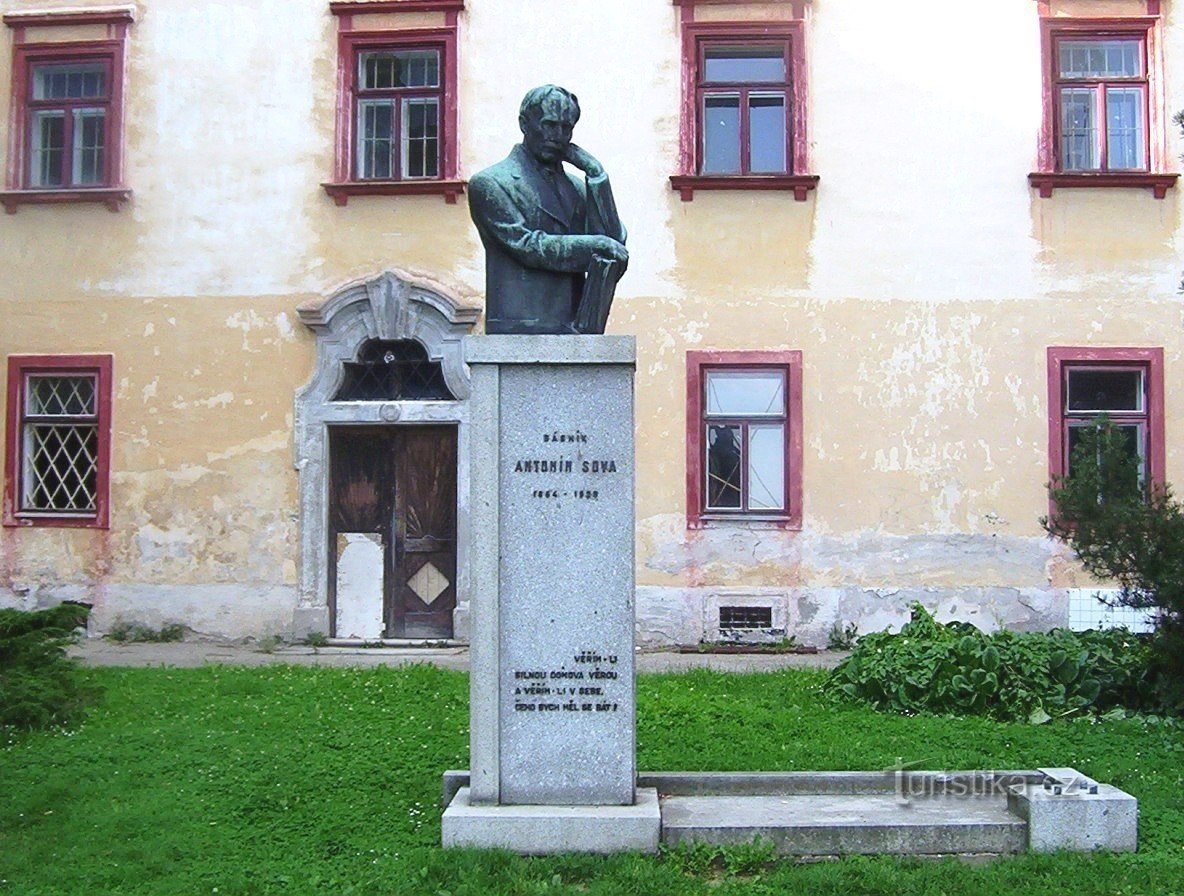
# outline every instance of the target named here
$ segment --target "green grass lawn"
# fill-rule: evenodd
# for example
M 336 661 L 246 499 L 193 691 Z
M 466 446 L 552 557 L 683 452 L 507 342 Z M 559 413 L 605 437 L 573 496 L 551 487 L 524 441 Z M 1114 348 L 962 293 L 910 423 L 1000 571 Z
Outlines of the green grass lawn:
M 892 717 L 828 703 L 817 695 L 821 674 L 799 671 L 743 676 L 708 673 L 641 677 L 638 689 L 638 764 L 642 770 L 783 770 L 878 769 L 901 760 L 934 769 L 1072 766 L 1135 794 L 1141 802 L 1141 852 L 1130 856 L 1024 856 L 982 864 L 867 857 L 811 864 L 779 862 L 739 871 L 704 865 L 702 854 L 525 859 L 503 854 L 439 850 L 440 772 L 467 766 L 467 675 L 426 667 L 354 670 L 280 666 L 251 669 L 210 666 L 199 670 L 97 669 L 86 672 L 106 695 L 76 732 L 31 734 L 0 750 L 0 894 L 234 894 L 474 894 L 843 894 L 1107 894 L 1170 894 L 1184 892 L 1184 729 L 1137 720 L 1096 724 L 1085 720 L 1033 726 L 966 719 Z

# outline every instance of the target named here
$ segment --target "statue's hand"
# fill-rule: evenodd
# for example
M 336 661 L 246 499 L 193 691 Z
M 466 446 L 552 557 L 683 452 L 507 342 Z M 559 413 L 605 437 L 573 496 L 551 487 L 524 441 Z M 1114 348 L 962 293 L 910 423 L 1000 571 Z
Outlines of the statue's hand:
M 597 178 L 604 174 L 604 169 L 592 155 L 572 142 L 567 148 L 564 159 L 576 168 L 584 172 L 588 177 Z
M 629 253 L 624 245 L 611 237 L 602 235 L 591 236 L 593 255 L 597 257 L 626 264 L 628 263 Z

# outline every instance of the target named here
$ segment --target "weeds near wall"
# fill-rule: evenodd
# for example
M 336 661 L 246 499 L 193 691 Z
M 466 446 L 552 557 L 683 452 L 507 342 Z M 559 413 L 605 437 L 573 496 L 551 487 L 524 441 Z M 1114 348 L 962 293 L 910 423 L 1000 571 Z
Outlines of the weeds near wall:
M 180 623 L 168 623 L 158 629 L 143 625 L 122 620 L 117 620 L 111 627 L 106 636 L 110 640 L 117 643 L 168 643 L 184 641 L 185 627 Z

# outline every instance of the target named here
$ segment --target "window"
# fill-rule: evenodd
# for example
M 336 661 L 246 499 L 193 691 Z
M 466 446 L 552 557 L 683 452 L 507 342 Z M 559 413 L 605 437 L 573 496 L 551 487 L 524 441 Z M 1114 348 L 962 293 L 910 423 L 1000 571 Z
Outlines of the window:
M 818 177 L 806 174 L 805 103 L 806 91 L 802 20 L 798 17 L 766 22 L 695 22 L 695 0 L 674 0 L 682 7 L 684 87 L 681 165 L 682 173 L 671 178 L 672 187 L 688 201 L 698 189 L 775 189 L 792 191 L 800 201 L 817 185 Z M 796 7 L 783 3 L 797 15 Z
M 115 211 L 131 194 L 121 187 L 123 57 L 128 25 L 132 19 L 132 11 L 94 11 L 44 14 L 10 13 L 4 21 L 15 33 L 12 118 L 14 157 L 9 167 L 8 188 L 0 197 L 10 214 L 22 204 L 34 202 L 102 202 Z M 92 33 L 95 39 L 70 41 L 30 40 L 63 24 Z
M 1131 17 L 1115 19 L 1082 19 L 1048 18 L 1044 19 L 1045 121 L 1041 149 L 1041 172 L 1030 175 L 1030 182 L 1039 188 L 1042 196 L 1050 196 L 1054 187 L 1095 186 L 1147 186 L 1160 199 L 1175 182 L 1177 175 L 1164 174 L 1162 99 L 1157 79 L 1158 39 L 1157 17 Z
M 1075 36 L 1058 35 L 1054 38 L 1057 73 L 1054 99 L 1057 107 L 1059 168 L 1063 171 L 1101 171 L 1148 170 L 1146 43 L 1143 35 Z
M 339 205 L 346 205 L 350 196 L 437 193 L 453 204 L 464 185 L 456 179 L 456 17 L 463 0 L 372 0 L 330 4 L 339 24 L 338 144 L 335 180 L 323 186 Z M 390 29 L 389 17 L 376 23 L 375 31 L 366 28 L 374 14 L 413 11 L 439 15 L 441 28 Z
M 688 356 L 687 455 L 688 526 L 696 528 L 714 521 L 734 518 L 771 521 L 787 528 L 800 528 L 802 512 L 801 352 L 689 352 Z
M 1163 349 L 1094 348 L 1057 348 L 1048 349 L 1050 471 L 1053 479 L 1070 475 L 1072 454 L 1084 431 L 1097 425 L 1097 420 L 1104 415 L 1121 433 L 1131 453 L 1140 459 L 1143 481 L 1164 482 Z
M 112 359 L 110 355 L 88 356 L 11 356 L 8 365 L 8 415 L 4 525 L 61 525 L 106 527 L 108 522 L 108 483 L 110 432 Z

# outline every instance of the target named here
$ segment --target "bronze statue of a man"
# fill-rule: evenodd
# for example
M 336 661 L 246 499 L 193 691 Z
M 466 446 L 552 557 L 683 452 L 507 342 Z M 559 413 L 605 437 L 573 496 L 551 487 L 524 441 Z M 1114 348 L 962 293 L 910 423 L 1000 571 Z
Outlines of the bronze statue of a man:
M 521 103 L 519 121 L 524 140 L 504 160 L 474 175 L 469 182 L 470 210 L 486 251 L 486 332 L 490 334 L 547 334 L 602 333 L 617 280 L 627 266 L 626 233 L 619 219 L 607 175 L 594 156 L 571 142 L 573 129 L 581 114 L 576 96 L 562 88 L 548 85 L 530 90 Z M 565 172 L 564 161 L 585 174 L 582 180 Z

